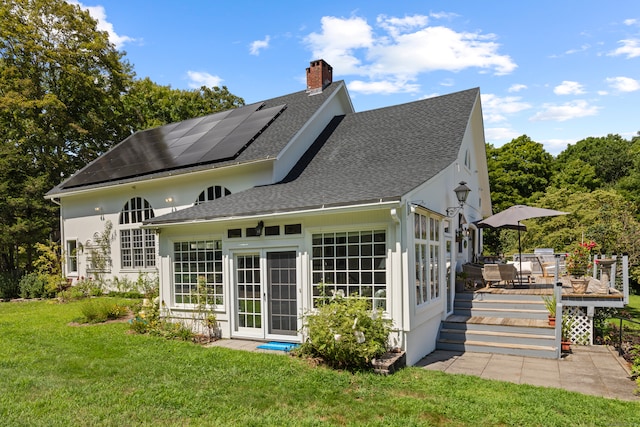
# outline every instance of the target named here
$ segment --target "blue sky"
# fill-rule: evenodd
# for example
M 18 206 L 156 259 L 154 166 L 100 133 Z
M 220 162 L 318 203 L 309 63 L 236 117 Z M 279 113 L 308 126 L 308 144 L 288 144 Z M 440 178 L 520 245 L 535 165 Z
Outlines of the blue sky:
M 81 6 L 88 8 L 119 49 L 124 50 L 138 77 L 149 77 L 156 83 L 177 88 L 223 85 L 249 103 L 305 89 L 305 69 L 311 60 L 322 58 L 334 67 L 334 80 L 345 80 L 356 112 L 398 104 L 475 87 L 481 88 L 486 141 L 499 146 L 523 134 L 542 144 L 549 153 L 556 155 L 569 144 L 590 136 L 604 136 L 613 132 L 629 139 L 640 130 L 640 4 L 637 0 L 471 1 L 356 0 L 290 1 L 253 1 L 83 0 Z

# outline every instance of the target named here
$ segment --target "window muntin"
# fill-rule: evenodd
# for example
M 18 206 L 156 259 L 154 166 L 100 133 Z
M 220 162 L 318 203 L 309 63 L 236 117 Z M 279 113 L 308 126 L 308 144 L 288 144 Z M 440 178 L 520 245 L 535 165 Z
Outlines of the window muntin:
M 319 300 L 338 293 L 348 296 L 355 294 L 370 300 L 373 307 L 386 309 L 387 305 L 386 297 L 387 293 L 386 271 L 387 249 L 386 230 L 359 231 L 312 234 L 312 259 L 313 303 L 316 307 Z
M 231 194 L 230 190 L 224 187 L 216 185 L 207 188 L 207 189 L 202 191 L 198 197 L 194 204 L 197 205 L 208 201 L 212 201 Z
M 137 228 L 120 229 L 121 268 L 154 268 L 156 265 L 156 251 L 155 234 L 152 230 Z M 120 214 L 119 225 L 133 225 L 141 223 L 142 221 L 154 218 L 154 213 L 153 209 L 148 201 L 139 197 L 135 197 L 126 202 Z
M 206 303 L 210 305 L 220 305 L 224 304 L 223 279 L 222 246 L 221 240 L 200 240 L 198 241 L 190 241 L 174 242 L 173 246 L 174 258 L 173 266 L 174 272 L 174 292 L 175 302 L 179 304 L 197 304 L 196 292 L 199 280 L 206 288 Z
M 414 213 L 414 248 L 415 270 L 416 296 L 416 304 L 420 305 L 440 297 L 440 226 L 441 221 L 436 218 L 427 216 L 419 213 Z

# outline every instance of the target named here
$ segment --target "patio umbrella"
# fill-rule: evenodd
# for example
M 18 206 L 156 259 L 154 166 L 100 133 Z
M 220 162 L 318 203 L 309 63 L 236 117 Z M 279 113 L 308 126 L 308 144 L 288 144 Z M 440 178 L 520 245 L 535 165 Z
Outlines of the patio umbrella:
M 519 260 L 520 264 L 520 271 L 522 271 L 522 254 L 520 234 L 521 230 L 526 230 L 526 226 L 519 221 L 533 218 L 565 215 L 569 213 L 550 209 L 527 206 L 528 205 L 515 205 L 507 209 L 478 222 L 477 226 L 481 228 L 502 228 L 518 230 Z M 520 285 L 522 285 L 522 275 L 519 273 L 520 281 Z

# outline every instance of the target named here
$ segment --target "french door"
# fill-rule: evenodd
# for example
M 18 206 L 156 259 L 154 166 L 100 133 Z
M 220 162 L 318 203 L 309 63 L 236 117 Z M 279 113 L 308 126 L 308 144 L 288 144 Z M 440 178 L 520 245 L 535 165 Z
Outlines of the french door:
M 296 336 L 298 327 L 298 298 L 296 251 L 266 251 L 259 253 L 244 253 L 235 255 L 235 288 L 236 302 L 234 335 L 240 337 L 258 338 L 259 339 Z

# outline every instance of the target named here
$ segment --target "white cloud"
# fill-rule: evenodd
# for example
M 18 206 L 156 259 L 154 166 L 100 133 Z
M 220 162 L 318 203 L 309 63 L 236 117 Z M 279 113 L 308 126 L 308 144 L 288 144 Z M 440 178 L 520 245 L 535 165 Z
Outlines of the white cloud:
M 574 95 L 581 94 L 585 93 L 582 84 L 572 81 L 563 81 L 562 83 L 554 88 L 554 93 L 558 95 Z
M 502 127 L 485 127 L 485 138 L 486 142 L 494 144 L 497 147 L 499 147 L 505 143 L 510 141 L 516 138 L 522 134 L 510 128 Z M 502 142 L 502 144 L 497 144 L 496 141 Z
M 383 95 L 399 93 L 414 93 L 418 92 L 420 88 L 418 84 L 413 84 L 403 81 L 396 82 L 388 80 L 384 81 L 373 81 L 367 82 L 359 80 L 354 80 L 349 83 L 348 86 L 349 91 L 366 94 L 383 94 Z
M 627 19 L 623 21 L 625 25 L 630 26 L 634 25 L 638 23 L 638 20 L 636 19 Z
M 217 76 L 212 75 L 206 72 L 191 71 L 187 71 L 187 74 L 190 80 L 188 84 L 190 88 L 198 89 L 203 86 L 209 87 L 220 86 L 223 80 L 223 79 Z
M 579 47 L 581 48 L 574 49 L 570 49 L 565 52 L 565 54 L 569 55 L 581 52 L 584 52 L 588 50 L 591 46 L 589 44 L 585 44 L 581 46 Z
M 113 24 L 107 21 L 107 15 L 103 6 L 87 6 L 75 0 L 67 0 L 68 3 L 78 5 L 83 9 L 87 10 L 93 19 L 94 18 L 97 22 L 97 29 L 100 31 L 104 31 L 108 33 L 109 41 L 114 44 L 116 49 L 120 49 L 124 44 L 136 41 L 134 38 L 127 36 L 117 34 L 114 29 Z
M 528 88 L 527 85 L 521 84 L 514 84 L 508 88 L 508 92 L 513 93 L 520 92 L 520 91 Z
M 250 45 L 250 54 L 253 55 L 258 56 L 260 52 L 260 50 L 265 49 L 269 47 L 270 37 L 271 36 L 267 35 L 264 40 L 259 40 L 253 41 Z
M 322 58 L 331 63 L 335 71 L 342 75 L 356 75 L 365 77 L 371 80 L 371 84 L 365 85 L 364 81 L 359 82 L 357 86 L 368 90 L 377 87 L 387 94 L 391 87 L 404 92 L 413 92 L 417 86 L 413 83 L 419 74 L 439 70 L 455 72 L 475 67 L 482 72 L 492 71 L 497 75 L 507 74 L 513 71 L 517 66 L 508 55 L 502 55 L 498 53 L 500 45 L 495 41 L 496 35 L 490 34 L 460 32 L 441 26 L 428 26 L 429 17 L 421 15 L 406 16 L 402 18 L 379 15 L 376 20 L 376 30 L 364 18 L 356 17 L 345 18 L 326 16 L 321 19 L 321 31 L 311 33 L 303 40 L 312 52 L 313 58 Z M 402 82 L 409 85 L 401 89 Z
M 606 81 L 611 87 L 620 92 L 632 92 L 640 90 L 640 81 L 631 78 L 625 77 L 615 77 L 611 78 L 607 78 Z
M 622 46 L 613 51 L 608 54 L 611 56 L 626 55 L 626 58 L 629 59 L 634 58 L 640 56 L 640 39 L 626 39 L 618 42 L 620 44 L 622 44 Z
M 512 115 L 531 108 L 531 105 L 525 102 L 522 102 L 520 97 L 510 96 L 512 97 L 500 97 L 493 94 L 482 94 L 481 97 L 482 107 L 485 120 L 488 123 L 498 123 L 507 120 L 507 115 Z
M 588 101 L 580 100 L 577 100 L 560 105 L 554 104 L 543 104 L 543 110 L 537 113 L 529 119 L 532 121 L 555 121 L 562 122 L 572 119 L 596 115 L 600 109 L 600 107 L 589 105 Z
M 416 28 L 420 28 L 426 26 L 428 22 L 428 17 L 423 15 L 416 15 L 402 18 L 388 17 L 385 15 L 379 15 L 376 20 L 378 25 L 389 33 L 394 38 L 398 36 L 399 34 L 408 32 Z
M 321 18 L 322 32 L 309 34 L 304 40 L 312 50 L 314 58 L 323 58 L 331 64 L 334 70 L 338 71 L 342 74 L 352 74 L 361 75 L 366 74 L 361 68 L 360 60 L 354 54 L 354 50 L 372 47 L 373 41 L 373 36 L 371 28 L 364 19 L 355 17 L 347 19 L 326 16 Z

